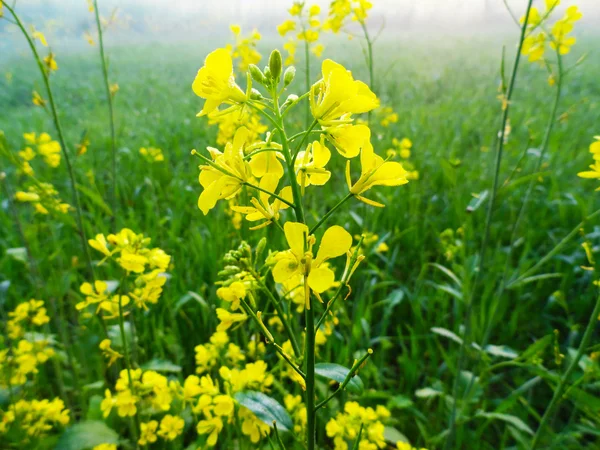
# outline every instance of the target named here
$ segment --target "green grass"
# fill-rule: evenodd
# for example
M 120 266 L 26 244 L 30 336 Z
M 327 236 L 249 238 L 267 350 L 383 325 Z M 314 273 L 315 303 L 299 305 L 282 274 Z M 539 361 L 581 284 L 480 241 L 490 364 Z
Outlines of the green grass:
M 386 254 L 372 252 L 352 281 L 352 295 L 340 309 L 340 324 L 317 360 L 349 365 L 357 353 L 371 347 L 376 351 L 361 375 L 368 389 L 360 399 L 362 404 L 389 404 L 395 426 L 416 445 L 436 448 L 443 444 L 458 349 L 456 342 L 430 331 L 435 326 L 460 335 L 464 308 L 483 231 L 486 203 L 471 213 L 467 209 L 475 194 L 491 188 L 494 144 L 501 116 L 497 93 L 502 42 L 498 39 L 456 40 L 452 42 L 381 42 L 375 47 L 377 87 L 383 104 L 392 106 L 401 119 L 387 129 L 375 127 L 373 145 L 381 155 L 390 147 L 392 137 L 409 137 L 414 143 L 412 160 L 421 178 L 400 188 L 379 188 L 374 198 L 388 205 L 379 211 L 354 201 L 346 203 L 334 220 L 355 235 L 367 230 L 378 234 L 390 247 Z M 173 255 L 174 269 L 159 305 L 135 317 L 138 336 L 136 360 L 141 363 L 158 356 L 182 366 L 186 375 L 194 371 L 194 346 L 206 341 L 217 325 L 215 285 L 222 255 L 244 238 L 253 244 L 266 235 L 269 249 L 281 248 L 282 239 L 275 227 L 261 232 L 235 231 L 221 205 L 205 217 L 195 205 L 201 190 L 197 180 L 198 162 L 189 152 L 215 143 L 216 129 L 195 116 L 203 102 L 192 93 L 190 85 L 209 47 L 166 45 L 109 47 L 111 80 L 121 86 L 115 101 L 119 168 L 117 224 L 152 237 L 153 243 Z M 600 207 L 595 182 L 579 179 L 576 174 L 592 162 L 586 148 L 600 131 L 600 64 L 593 36 L 577 44 L 575 53 L 591 52 L 590 58 L 569 74 L 559 110 L 561 116 L 550 141 L 548 155 L 523 219 L 508 275 L 514 277 L 537 262 L 586 216 Z M 0 281 L 11 281 L 0 300 L 5 311 L 24 299 L 39 296 L 62 309 L 63 318 L 51 325 L 69 336 L 82 385 L 102 379 L 104 369 L 96 348 L 100 335 L 84 331 L 74 310 L 85 264 L 74 227 L 34 215 L 22 205 L 17 210 L 45 283 L 37 293 L 26 265 L 5 253 L 7 249 L 23 247 L 4 202 L 0 217 Z M 568 360 L 588 320 L 597 293 L 591 288 L 592 274 L 580 268 L 586 262 L 578 235 L 540 270 L 559 275 L 507 290 L 494 317 L 489 344 L 509 347 L 520 353 L 535 341 L 558 330 L 557 344 Z M 469 352 L 465 369 L 481 377 L 473 386 L 459 423 L 456 448 L 520 448 L 529 436 L 513 425 L 476 415 L 478 410 L 516 415 L 534 430 L 552 394 L 554 376 L 565 370 L 555 363 L 551 345 L 541 354 L 543 364 L 485 372 L 490 365 L 507 359 Z M 108 199 L 110 162 L 107 114 L 98 57 L 94 52 L 57 55 L 60 70 L 51 77 L 61 117 L 72 148 L 86 132 L 92 144 L 87 154 L 75 159 L 78 180 L 99 198 Z M 501 183 L 508 177 L 526 149 L 539 147 L 554 95 L 541 68 L 523 61 L 512 105 L 511 130 L 501 171 Z M 512 227 L 536 159 L 530 151 L 509 183 L 502 186 L 492 225 L 490 251 L 481 294 L 475 298 L 472 328 L 475 341 L 480 342 L 504 265 Z M 30 131 L 55 133 L 48 115 L 31 104 L 31 90 L 44 91 L 30 56 L 14 59 L 0 68 L 13 74 L 12 84 L 0 79 L 1 128 L 14 152 L 22 147 L 22 133 Z M 579 387 L 588 393 L 565 398 L 544 441 L 551 448 L 597 448 L 599 364 L 588 361 L 595 369 Z M 332 165 L 332 179 L 319 197 L 307 195 L 308 220 L 313 223 L 346 192 L 342 164 Z M 106 207 L 82 192 L 87 236 L 112 232 Z M 360 79 L 368 78 L 363 60 L 332 44 L 327 56 L 345 65 Z M 445 229 L 463 229 L 462 247 L 452 262 L 445 259 L 439 236 Z M 39 171 L 40 178 L 52 180 L 68 202 L 71 196 L 63 164 L 60 169 Z M 151 145 L 164 149 L 166 163 L 150 165 L 138 155 L 139 147 Z M 2 164 L 14 191 L 21 181 L 4 158 Z M 583 229 L 588 239 L 598 246 L 598 220 Z M 414 393 L 431 386 L 446 394 L 424 400 Z M 444 265 L 460 281 L 459 285 L 432 264 Z M 516 37 L 506 37 L 509 66 Z M 99 278 L 115 279 L 118 275 L 100 267 Z M 244 342 L 244 328 L 232 334 Z M 55 388 L 40 381 L 41 392 Z M 300 71 L 294 87 L 304 86 Z M 50 378 L 54 370 L 48 367 L 42 376 Z M 323 424 L 330 411 L 323 411 L 320 420 Z

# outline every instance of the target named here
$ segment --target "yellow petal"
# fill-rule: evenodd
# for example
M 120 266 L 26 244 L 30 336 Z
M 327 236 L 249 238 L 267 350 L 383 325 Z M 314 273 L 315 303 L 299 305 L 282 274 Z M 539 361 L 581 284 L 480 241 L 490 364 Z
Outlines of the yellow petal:
M 352 237 L 345 229 L 338 225 L 334 225 L 326 230 L 322 238 L 318 253 L 315 262 L 315 266 L 318 266 L 328 259 L 343 255 L 349 250 L 352 244 Z
M 318 293 L 324 292 L 328 289 L 334 284 L 335 278 L 334 274 L 332 270 L 326 267 L 317 267 L 319 268 L 312 269 L 308 277 L 308 284 L 312 290 Z
M 296 256 L 301 257 L 304 255 L 305 247 L 304 243 L 306 238 L 308 238 L 308 232 L 309 230 L 307 226 L 301 223 L 295 222 L 286 222 L 284 226 L 284 232 L 289 246 L 292 251 Z
M 280 252 L 280 258 L 273 269 L 273 276 L 274 280 L 278 283 L 282 283 L 288 280 L 295 275 L 299 273 L 299 263 L 296 257 L 290 252 L 284 252 L 283 256 Z

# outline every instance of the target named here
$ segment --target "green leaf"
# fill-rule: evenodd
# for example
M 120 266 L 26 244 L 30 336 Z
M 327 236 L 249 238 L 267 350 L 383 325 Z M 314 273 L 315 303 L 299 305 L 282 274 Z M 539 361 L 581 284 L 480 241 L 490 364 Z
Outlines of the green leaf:
M 545 349 L 552 341 L 553 335 L 548 335 L 540 339 L 539 339 L 532 344 L 520 355 L 519 359 L 526 360 L 530 360 L 535 357 L 536 357 L 545 350 Z
M 489 195 L 488 190 L 484 190 L 478 194 L 473 198 L 472 198 L 467 207 L 466 210 L 467 213 L 471 213 L 475 211 L 481 207 L 484 203 L 488 196 Z
M 444 395 L 445 394 L 441 391 L 437 390 L 430 387 L 425 387 L 427 388 L 420 389 L 415 392 L 415 395 L 419 398 L 432 398 L 437 396 Z
M 477 413 L 477 417 L 483 417 L 492 420 L 500 420 L 510 424 L 519 430 L 527 433 L 533 436 L 534 432 L 524 421 L 517 417 L 512 415 L 499 413 L 490 413 L 481 411 Z
M 111 210 L 100 195 L 87 187 L 77 183 L 77 190 L 90 200 L 92 203 L 101 208 L 104 212 L 110 216 L 114 215 Z
M 155 358 L 142 365 L 141 364 L 141 368 L 145 370 L 150 370 L 158 372 L 178 373 L 182 370 L 181 366 L 175 364 L 170 361 L 161 359 Z
M 113 346 L 121 348 L 123 347 L 123 342 L 121 334 L 119 325 L 115 324 L 108 328 L 108 337 L 112 342 Z M 131 345 L 133 338 L 132 328 L 130 322 L 126 321 L 128 322 L 124 322 L 124 331 L 125 337 L 129 346 Z
M 489 355 L 500 357 L 511 359 L 515 359 L 519 356 L 518 352 L 507 346 L 486 345 L 485 350 Z
M 84 421 L 67 428 L 60 438 L 54 450 L 86 450 L 103 443 L 114 444 L 118 444 L 119 440 L 119 435 L 113 430 L 107 426 L 104 422 L 98 421 Z
M 6 255 L 10 256 L 16 260 L 21 262 L 25 264 L 27 263 L 27 253 L 25 247 L 19 247 L 17 248 L 10 248 L 6 250 Z
M 237 401 L 251 411 L 262 421 L 272 427 L 274 420 L 277 424 L 278 430 L 285 431 L 291 431 L 293 428 L 293 423 L 289 415 L 282 405 L 274 399 L 262 393 L 253 391 L 238 392 L 234 397 Z
M 390 409 L 404 409 L 413 406 L 413 403 L 411 399 L 402 395 L 397 395 L 393 397 L 387 402 L 387 408 Z
M 457 343 L 458 344 L 462 344 L 463 340 L 457 335 L 453 332 L 447 329 L 439 327 L 432 327 L 431 330 L 434 333 L 447 338 Z
M 350 370 L 350 369 L 340 365 L 331 363 L 319 363 L 315 365 L 315 373 L 320 376 L 329 379 L 336 381 L 340 384 L 344 382 Z M 359 376 L 355 375 L 350 380 L 346 387 L 349 392 L 359 395 L 363 392 L 364 388 L 363 382 Z
M 388 442 L 395 446 L 395 444 L 399 441 L 403 442 L 410 443 L 407 437 L 402 433 L 394 427 L 386 426 L 384 429 L 384 439 Z

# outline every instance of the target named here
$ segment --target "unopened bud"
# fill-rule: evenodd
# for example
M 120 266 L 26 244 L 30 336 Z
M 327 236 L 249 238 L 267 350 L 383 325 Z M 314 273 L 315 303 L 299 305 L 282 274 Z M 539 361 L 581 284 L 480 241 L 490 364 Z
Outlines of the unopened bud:
M 274 80 L 278 80 L 281 75 L 282 69 L 282 58 L 279 50 L 276 49 L 272 51 L 269 60 L 269 66 L 271 74 L 271 78 Z
M 261 84 L 264 84 L 265 80 L 265 76 L 259 68 L 259 67 L 253 64 L 248 65 L 248 70 L 252 77 L 255 81 Z
M 261 93 L 257 90 L 253 88 L 250 92 L 250 99 L 255 100 L 261 100 L 263 97 Z
M 284 87 L 286 87 L 291 84 L 294 79 L 296 73 L 296 69 L 294 66 L 290 66 L 285 70 L 283 80 L 284 78 Z

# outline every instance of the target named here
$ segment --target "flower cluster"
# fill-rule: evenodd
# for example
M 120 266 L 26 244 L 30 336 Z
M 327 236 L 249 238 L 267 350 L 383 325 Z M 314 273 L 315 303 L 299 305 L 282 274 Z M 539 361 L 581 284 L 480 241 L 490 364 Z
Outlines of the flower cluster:
M 22 171 L 27 174 L 33 174 L 33 170 L 30 165 L 30 163 L 36 156 L 40 156 L 48 166 L 55 168 L 59 166 L 61 159 L 61 147 L 58 141 L 52 139 L 48 133 L 42 133 L 38 135 L 34 132 L 24 133 L 23 135 L 26 145 L 24 149 L 18 152 L 18 155 L 22 163 Z
M 582 178 L 595 179 L 600 179 L 600 136 L 594 136 L 595 141 L 589 146 L 589 150 L 595 163 L 589 166 L 591 170 L 578 173 L 578 176 Z M 600 187 L 595 190 L 600 192 Z
M 33 205 L 36 213 L 43 215 L 47 215 L 51 212 L 54 214 L 67 214 L 71 208 L 69 204 L 64 202 L 60 199 L 59 194 L 52 184 L 48 183 L 35 182 L 29 186 L 28 185 L 27 191 L 17 191 L 15 194 L 15 200 L 22 203 L 28 203 Z
M 46 362 L 56 354 L 51 344 L 51 338 L 38 331 L 50 321 L 43 301 L 33 299 L 18 305 L 8 315 L 9 319 L 6 324 L 6 332 L 12 343 L 7 349 L 0 349 L 0 387 L 19 386 L 24 384 L 39 371 L 38 367 Z
M 325 23 L 325 28 L 335 33 L 337 33 L 347 25 L 348 17 L 353 21 L 364 24 L 368 16 L 369 11 L 372 7 L 372 3 L 367 0 L 333 0 L 330 4 L 330 6 L 327 19 Z
M 550 32 L 546 32 L 546 25 L 549 17 L 554 10 L 559 4 L 561 0 L 545 0 L 545 10 L 542 14 L 535 6 L 531 8 L 527 24 L 527 34 L 523 42 L 521 53 L 527 56 L 530 62 L 538 62 L 544 66 L 548 65 L 544 63 L 547 44 L 560 55 L 565 55 L 569 53 L 571 48 L 576 43 L 576 38 L 570 35 L 574 27 L 574 23 L 581 19 L 582 15 L 577 6 L 571 6 L 566 9 L 564 16 L 553 24 Z M 521 23 L 526 19 L 523 16 Z
M 233 60 L 236 61 L 238 70 L 243 72 L 247 70 L 250 64 L 256 64 L 261 60 L 262 56 L 256 49 L 258 41 L 260 41 L 261 37 L 260 33 L 255 29 L 253 29 L 252 33 L 246 37 L 243 37 L 241 33 L 241 29 L 239 25 L 231 25 L 230 28 L 235 37 L 235 41 L 233 45 L 228 47 L 231 52 Z
M 348 450 L 352 448 L 352 444 L 358 437 L 362 427 L 362 431 L 358 448 L 368 450 L 384 449 L 387 445 L 384 436 L 384 421 L 390 417 L 390 412 L 384 407 L 380 405 L 374 409 L 370 407 L 362 407 L 356 402 L 351 401 L 345 404 L 343 412 L 339 412 L 336 416 L 330 419 L 326 426 L 326 430 L 327 436 L 333 439 L 335 450 Z
M 146 310 L 149 304 L 156 304 L 160 297 L 167 279 L 166 273 L 172 258 L 160 248 L 149 248 L 150 238 L 146 238 L 143 234 L 137 234 L 129 229 L 125 228 L 116 234 L 110 234 L 106 237 L 100 233 L 88 241 L 90 246 L 104 255 L 99 265 L 110 259 L 115 261 L 124 272 L 126 277 L 132 274 L 135 276 L 127 294 L 113 294 L 112 290 L 117 287 L 114 283 L 109 288 L 109 283 L 97 279 L 94 283 L 84 282 L 80 287 L 80 291 L 84 296 L 84 300 L 75 305 L 78 310 L 82 310 L 91 305 L 95 305 L 97 314 L 101 312 L 104 319 L 112 319 L 118 317 L 122 308 L 128 305 L 132 305 L 139 309 Z
M 46 399 L 40 400 L 20 400 L 15 403 L 10 404 L 6 410 L 0 410 L 0 439 L 4 440 L 6 436 L 14 435 L 11 431 L 12 429 L 24 431 L 25 435 L 21 443 L 25 444 L 34 440 L 41 439 L 47 435 L 56 428 L 63 427 L 69 423 L 70 419 L 70 414 L 69 410 L 65 408 L 64 402 L 58 397 L 50 401 Z
M 323 44 L 317 42 L 323 28 L 322 23 L 319 17 L 321 10 L 318 5 L 306 6 L 304 2 L 299 1 L 295 1 L 289 12 L 291 18 L 286 20 L 277 27 L 279 34 L 283 37 L 292 32 L 297 31 L 296 37 L 297 41 L 291 38 L 283 47 L 287 51 L 288 55 L 285 61 L 286 65 L 294 64 L 297 42 L 298 41 L 304 41 L 314 55 L 320 57 L 324 49 Z
M 145 148 L 147 147 L 142 147 L 139 151 L 140 155 L 141 155 L 145 158 L 147 162 L 151 163 L 158 162 L 164 162 L 164 156 L 162 150 L 158 148 L 151 147 Z

